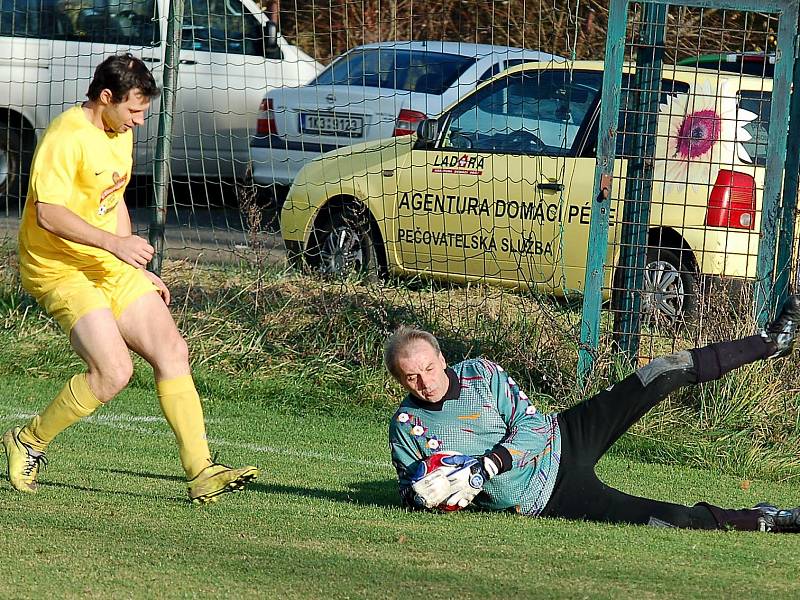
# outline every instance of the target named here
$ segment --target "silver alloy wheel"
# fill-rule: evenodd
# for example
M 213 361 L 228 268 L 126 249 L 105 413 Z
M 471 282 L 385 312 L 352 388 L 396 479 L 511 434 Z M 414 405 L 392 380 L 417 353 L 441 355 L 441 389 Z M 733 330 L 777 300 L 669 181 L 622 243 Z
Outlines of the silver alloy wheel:
M 682 316 L 684 311 L 685 290 L 682 275 L 674 265 L 664 260 L 655 260 L 647 264 L 644 272 L 643 312 L 646 320 L 674 322 Z
M 339 225 L 334 228 L 324 241 L 320 249 L 320 271 L 325 274 L 343 277 L 360 273 L 364 264 L 364 251 L 362 247 L 360 234 L 353 228 L 346 225 Z

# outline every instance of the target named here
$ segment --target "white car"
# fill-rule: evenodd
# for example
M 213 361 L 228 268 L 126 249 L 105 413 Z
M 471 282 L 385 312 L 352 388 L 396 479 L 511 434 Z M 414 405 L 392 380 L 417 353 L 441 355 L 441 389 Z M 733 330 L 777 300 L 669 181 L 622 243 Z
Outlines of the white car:
M 23 202 L 34 147 L 51 119 L 83 99 L 96 66 L 109 55 L 127 51 L 144 59 L 160 84 L 163 74 L 169 0 L 85 0 L 76 3 L 59 0 L 0 0 L 0 105 L 0 208 Z M 173 176 L 216 179 L 242 178 L 249 162 L 249 140 L 252 135 L 259 103 L 265 89 L 306 84 L 323 69 L 322 65 L 286 41 L 254 0 L 185 0 L 183 30 L 170 167 Z M 155 98 L 145 126 L 138 128 L 134 174 L 152 174 L 160 98 Z
M 445 108 L 473 90 L 480 83 L 508 68 L 526 62 L 563 62 L 562 58 L 538 51 L 503 46 L 444 41 L 399 41 L 377 43 L 357 47 L 338 58 L 306 86 L 271 90 L 263 99 L 255 137 L 251 141 L 252 181 L 260 187 L 264 186 L 273 198 L 280 200 L 303 165 L 324 153 L 354 143 L 414 133 L 420 120 L 440 114 Z

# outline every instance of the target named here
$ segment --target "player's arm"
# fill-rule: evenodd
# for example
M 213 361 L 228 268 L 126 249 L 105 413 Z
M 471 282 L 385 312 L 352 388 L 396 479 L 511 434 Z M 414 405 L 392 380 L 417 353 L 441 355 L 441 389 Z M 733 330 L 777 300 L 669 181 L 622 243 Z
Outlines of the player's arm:
M 421 478 L 415 477 L 418 467 L 422 462 L 424 458 L 406 434 L 397 427 L 397 423 L 393 420 L 390 429 L 389 435 L 392 463 L 396 470 L 398 479 L 398 490 L 402 506 L 415 510 L 431 509 L 443 503 L 451 493 L 451 486 L 443 471 L 437 471 Z
M 483 360 L 484 377 L 489 380 L 489 386 L 496 409 L 506 424 L 506 434 L 496 445 L 480 456 L 454 458 L 462 461 L 465 468 L 456 471 L 449 477 L 452 493 L 447 500 L 447 505 L 464 507 L 470 504 L 481 491 L 485 482 L 514 468 L 514 455 L 519 456 L 521 462 L 526 463 L 533 449 L 544 447 L 548 436 L 542 433 L 541 419 L 525 394 L 507 373 L 499 365 Z
M 132 225 L 129 212 L 125 201 L 123 197 L 117 205 L 116 209 L 117 213 L 117 235 L 121 237 L 127 237 L 132 236 Z M 168 288 L 161 279 L 153 272 L 143 269 L 145 275 L 156 287 L 165 304 L 169 305 L 171 301 L 171 295 Z
M 71 197 L 74 189 L 76 169 L 81 169 L 85 161 L 85 149 L 76 136 L 46 135 L 38 148 L 31 171 L 31 185 L 36 197 L 36 215 L 38 225 L 52 234 L 69 241 L 105 250 L 127 263 L 137 267 L 145 266 L 152 256 L 154 250 L 147 241 L 137 236 L 131 235 L 122 236 L 107 232 L 88 223 L 68 208 L 66 200 Z
M 406 437 L 401 433 L 394 422 L 390 425 L 389 438 L 389 443 L 390 447 L 392 464 L 395 468 L 398 480 L 398 490 L 401 502 L 404 507 L 415 509 L 419 507 L 414 504 L 413 500 L 414 492 L 412 488 L 412 483 L 410 475 L 412 466 L 420 460 L 411 447 Z
M 107 232 L 88 223 L 65 206 L 58 204 L 51 204 L 44 201 L 37 201 L 36 206 L 38 225 L 52 234 L 69 241 L 106 250 L 124 262 L 136 267 L 144 267 L 153 256 L 154 248 L 144 239 L 135 235 L 122 236 Z
M 396 470 L 398 479 L 398 492 L 402 506 L 412 509 L 419 509 L 424 507 L 414 502 L 415 493 L 413 489 L 411 480 L 409 476 L 410 471 L 408 467 L 398 461 L 395 457 L 394 446 L 392 449 L 392 463 Z
M 486 365 L 491 373 L 490 386 L 499 413 L 506 425 L 507 432 L 503 439 L 485 455 L 497 460 L 501 473 L 513 468 L 512 455 L 518 457 L 524 464 L 531 453 L 535 454 L 544 449 L 549 439 L 549 432 L 541 415 L 525 393 L 508 373 L 498 365 L 487 361 Z

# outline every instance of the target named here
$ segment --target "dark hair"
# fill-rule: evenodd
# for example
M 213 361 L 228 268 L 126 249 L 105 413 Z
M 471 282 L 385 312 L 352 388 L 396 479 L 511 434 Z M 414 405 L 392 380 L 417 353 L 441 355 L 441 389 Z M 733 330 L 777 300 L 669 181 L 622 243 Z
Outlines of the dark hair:
M 118 55 L 112 55 L 99 64 L 95 70 L 93 79 L 88 89 L 87 96 L 92 101 L 98 100 L 103 89 L 110 89 L 114 103 L 121 103 L 126 99 L 131 89 L 137 88 L 146 98 L 157 96 L 160 92 L 150 71 L 142 60 L 130 54 L 130 53 Z
M 434 350 L 437 354 L 441 352 L 439 343 L 435 337 L 430 332 L 402 325 L 388 338 L 384 348 L 384 364 L 386 368 L 392 376 L 399 380 L 401 375 L 398 368 L 398 359 L 405 354 L 408 347 L 414 342 L 418 340 L 427 342 Z

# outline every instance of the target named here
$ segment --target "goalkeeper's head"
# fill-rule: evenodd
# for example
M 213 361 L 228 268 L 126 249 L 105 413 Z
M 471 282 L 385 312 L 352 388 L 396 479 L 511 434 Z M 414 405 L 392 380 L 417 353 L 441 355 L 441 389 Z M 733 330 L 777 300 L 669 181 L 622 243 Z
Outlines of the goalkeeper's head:
M 446 372 L 447 364 L 436 338 L 428 332 L 401 325 L 387 340 L 384 350 L 384 364 L 391 375 L 414 396 L 423 401 L 433 403 L 441 401 L 449 387 L 449 379 Z

